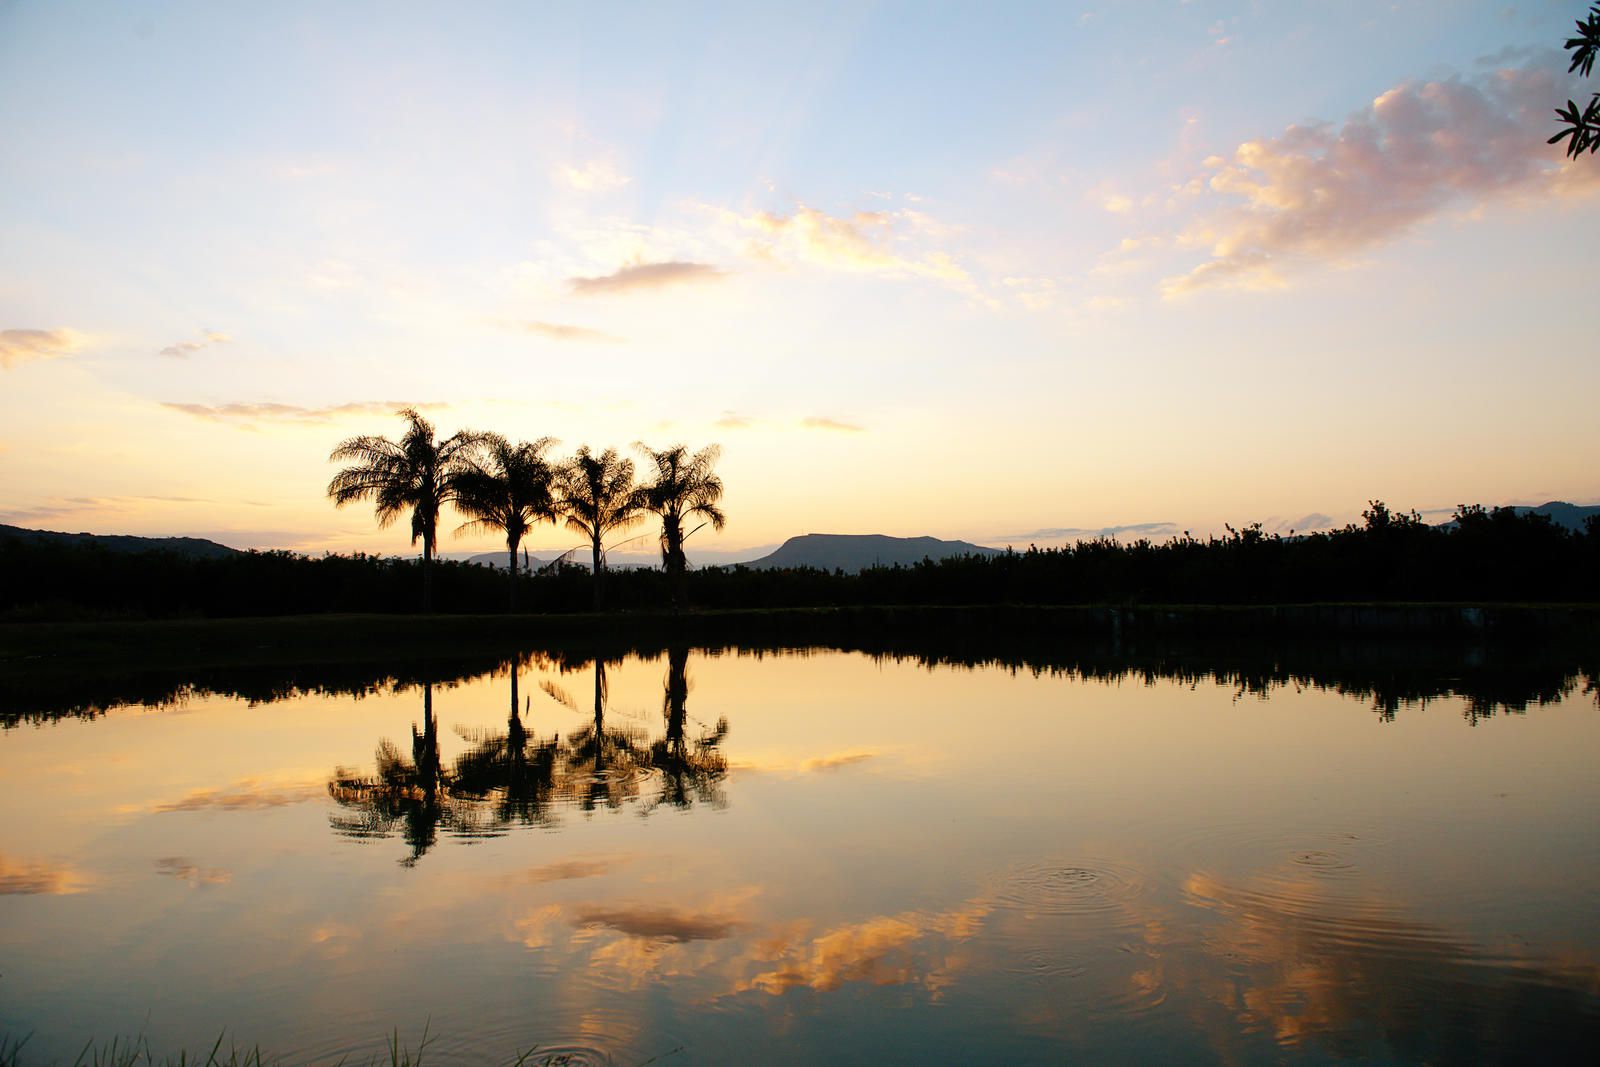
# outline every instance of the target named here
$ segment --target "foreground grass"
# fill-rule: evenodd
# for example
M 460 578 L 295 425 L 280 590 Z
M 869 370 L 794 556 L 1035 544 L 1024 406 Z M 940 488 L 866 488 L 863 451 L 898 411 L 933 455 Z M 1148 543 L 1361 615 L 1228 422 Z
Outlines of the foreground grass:
M 154 1053 L 144 1035 L 131 1038 L 114 1038 L 108 1043 L 88 1043 L 72 1062 L 72 1067 L 285 1067 L 290 1061 L 263 1054 L 258 1046 L 245 1050 L 231 1044 L 224 1047 L 225 1035 L 220 1035 L 203 1057 L 183 1052 L 162 1056 Z M 397 1030 L 391 1034 L 385 1052 L 372 1055 L 365 1059 L 342 1058 L 335 1062 L 340 1067 L 424 1067 L 426 1051 L 434 1039 L 425 1025 L 414 1050 L 403 1042 Z M 541 1054 L 536 1046 L 505 1061 L 512 1067 L 558 1067 L 569 1062 L 570 1057 L 562 1052 Z M 0 1067 L 23 1067 L 36 1063 L 25 1055 L 28 1038 L 18 1040 L 0 1035 Z

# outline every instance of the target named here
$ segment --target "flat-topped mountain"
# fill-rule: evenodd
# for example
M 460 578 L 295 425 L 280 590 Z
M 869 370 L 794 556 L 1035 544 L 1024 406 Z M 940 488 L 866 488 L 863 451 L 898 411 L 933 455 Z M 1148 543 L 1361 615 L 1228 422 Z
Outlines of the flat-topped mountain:
M 790 538 L 771 554 L 743 564 L 754 569 L 811 567 L 826 570 L 841 570 L 855 572 L 874 566 L 913 565 L 928 557 L 935 560 L 966 555 L 999 555 L 1004 551 L 961 541 L 948 541 L 926 536 L 909 538 L 880 535 L 807 534 Z
M 89 547 L 105 551 L 121 553 L 166 552 L 194 558 L 219 558 L 237 554 L 238 550 L 207 539 L 188 537 L 147 537 L 132 535 L 101 535 L 35 530 L 0 524 L 0 539 L 14 538 L 35 543 Z

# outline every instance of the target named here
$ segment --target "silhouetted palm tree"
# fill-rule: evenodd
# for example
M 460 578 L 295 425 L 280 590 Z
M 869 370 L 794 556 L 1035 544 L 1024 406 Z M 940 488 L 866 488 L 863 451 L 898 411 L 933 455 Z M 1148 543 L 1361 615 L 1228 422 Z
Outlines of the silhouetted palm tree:
M 542 454 L 554 441 L 549 437 L 513 445 L 502 435 L 490 433 L 482 435 L 483 458 L 473 458 L 458 483 L 455 502 L 457 510 L 472 520 L 458 528 L 458 533 L 493 531 L 504 533 L 509 556 L 510 606 L 515 611 L 519 570 L 518 551 L 521 540 L 539 521 L 555 521 L 557 517 L 552 490 L 553 470 Z
M 482 436 L 465 430 L 436 442 L 434 427 L 413 408 L 397 412 L 411 424 L 398 443 L 379 436 L 355 436 L 339 444 L 330 455 L 330 461 L 355 461 L 335 475 L 326 491 L 338 507 L 355 501 L 372 500 L 380 527 L 388 527 L 406 508 L 411 510 L 412 543 L 423 541 L 424 611 L 432 608 L 432 561 L 437 549 L 437 526 L 442 506 L 454 499 L 460 478 L 470 469 Z
M 682 547 L 685 539 L 708 523 L 715 531 L 724 528 L 726 517 L 717 505 L 725 487 L 713 468 L 720 455 L 720 447 L 711 445 L 691 455 L 686 446 L 679 444 L 658 452 L 637 441 L 636 446 L 654 465 L 654 478 L 640 489 L 641 506 L 660 517 L 663 526 L 660 540 L 663 564 L 674 604 L 681 607 L 686 601 L 686 558 Z M 706 520 L 692 530 L 684 527 L 696 518 Z
M 614 449 L 608 449 L 597 458 L 584 445 L 559 471 L 559 509 L 569 529 L 582 534 L 590 541 L 593 560 L 594 606 L 597 611 L 603 606 L 604 539 L 609 533 L 629 527 L 640 520 L 640 497 L 633 484 L 634 467 L 631 461 L 620 457 Z

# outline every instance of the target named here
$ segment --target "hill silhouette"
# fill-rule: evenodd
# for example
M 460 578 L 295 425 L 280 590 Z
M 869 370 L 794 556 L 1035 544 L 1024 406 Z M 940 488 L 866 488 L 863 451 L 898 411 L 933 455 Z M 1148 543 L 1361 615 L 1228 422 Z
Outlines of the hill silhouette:
M 775 552 L 742 565 L 754 569 L 791 568 L 810 567 L 828 571 L 839 570 L 854 572 L 875 566 L 914 565 L 925 559 L 939 560 L 964 556 L 991 556 L 1003 554 L 1003 550 L 981 546 L 963 541 L 947 541 L 927 536 L 906 538 L 883 535 L 813 534 L 790 537 Z
M 0 539 L 13 538 L 35 544 L 92 548 L 114 553 L 133 553 L 166 552 L 185 557 L 201 559 L 223 558 L 240 554 L 238 550 L 207 539 L 188 537 L 147 537 L 132 535 L 95 535 L 87 533 L 70 533 L 30 529 L 0 524 Z

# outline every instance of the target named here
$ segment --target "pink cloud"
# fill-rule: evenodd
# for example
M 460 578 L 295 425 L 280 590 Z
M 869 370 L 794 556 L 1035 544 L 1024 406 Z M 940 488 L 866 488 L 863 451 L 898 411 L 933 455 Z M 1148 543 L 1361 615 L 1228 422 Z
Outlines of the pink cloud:
M 1232 204 L 1188 235 L 1191 242 L 1209 245 L 1211 258 L 1184 275 L 1166 279 L 1162 288 L 1168 297 L 1208 287 L 1268 288 L 1285 285 L 1284 269 L 1300 261 L 1343 257 L 1394 238 L 1451 207 L 1474 204 L 1519 190 L 1555 195 L 1600 186 L 1600 171 L 1562 163 L 1559 152 L 1545 147 L 1554 103 L 1568 98 L 1569 86 L 1558 59 L 1545 58 L 1521 68 L 1503 69 L 1474 77 L 1402 84 L 1386 92 L 1344 122 L 1289 126 L 1278 136 L 1244 142 L 1229 159 L 1211 158 L 1210 192 Z

